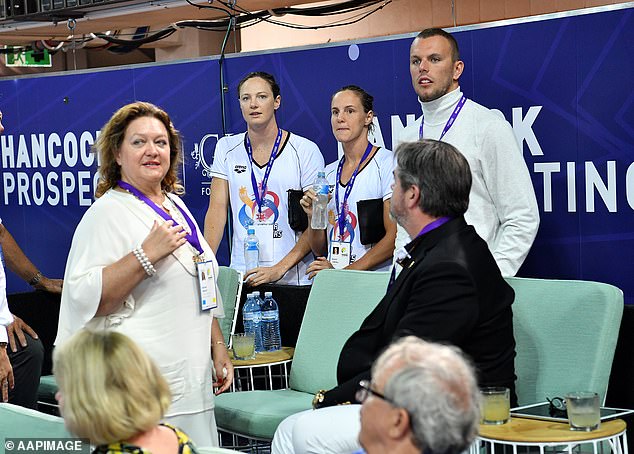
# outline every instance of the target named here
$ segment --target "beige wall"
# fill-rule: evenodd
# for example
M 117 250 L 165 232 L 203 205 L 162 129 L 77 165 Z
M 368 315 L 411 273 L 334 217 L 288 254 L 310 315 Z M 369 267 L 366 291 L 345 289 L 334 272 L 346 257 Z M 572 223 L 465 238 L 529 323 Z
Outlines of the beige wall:
M 357 24 L 317 30 L 296 30 L 265 23 L 250 27 L 242 31 L 242 51 L 248 51 L 331 42 L 414 32 L 430 27 L 450 27 L 454 25 L 451 4 L 451 0 L 393 0 L 390 4 Z M 617 1 L 585 0 L 454 0 L 456 25 L 464 25 L 585 8 L 590 7 L 622 3 Z M 322 25 L 328 22 L 322 19 L 304 18 L 297 16 L 284 16 L 278 20 L 311 26 Z M 338 3 L 333 1 L 324 3 Z
M 202 31 L 192 28 L 178 29 L 178 31 L 168 38 L 171 42 L 170 46 L 161 45 L 166 40 L 162 40 L 156 43 L 156 61 L 168 61 L 178 59 L 193 58 L 201 56 L 216 55 L 220 53 L 225 33 Z M 230 53 L 240 49 L 240 34 L 231 32 L 226 47 L 226 52 Z
M 52 67 L 48 68 L 38 67 L 31 68 L 13 67 L 6 67 L 4 63 L 6 59 L 4 55 L 0 56 L 0 77 L 9 77 L 21 75 L 38 74 L 52 72 L 59 72 L 103 67 L 116 66 L 130 64 L 154 62 L 154 49 L 145 49 L 137 50 L 124 54 L 117 54 L 109 52 L 106 50 L 94 50 L 76 49 L 74 56 L 72 51 L 65 52 L 60 51 L 52 55 Z
M 450 27 L 454 25 L 454 17 L 452 13 L 451 0 L 393 0 L 379 11 L 355 24 L 316 30 L 296 30 L 266 23 L 246 28 L 230 38 L 227 52 L 264 50 L 384 36 L 415 32 L 431 26 Z M 76 68 L 82 69 L 158 61 L 167 61 L 219 54 L 223 37 L 222 33 L 190 29 L 180 29 L 173 35 L 144 48 L 127 54 L 114 54 L 105 50 L 91 50 L 77 49 L 76 54 Z M 615 1 L 595 0 L 454 0 L 456 26 L 606 5 L 624 3 Z M 53 69 L 7 68 L 0 61 L 0 77 L 55 71 L 74 70 L 73 54 L 69 52 L 59 52 L 53 56 Z M 298 16 L 283 16 L 277 20 L 310 26 L 317 26 L 344 19 L 338 15 L 325 19 L 305 18 Z M 332 0 L 320 4 L 338 3 L 342 0 Z

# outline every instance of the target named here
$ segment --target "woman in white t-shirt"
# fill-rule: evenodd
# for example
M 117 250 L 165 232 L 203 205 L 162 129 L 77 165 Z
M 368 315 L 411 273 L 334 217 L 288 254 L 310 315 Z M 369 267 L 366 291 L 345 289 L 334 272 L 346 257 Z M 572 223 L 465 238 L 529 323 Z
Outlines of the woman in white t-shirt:
M 318 258 L 310 264 L 307 270 L 310 278 L 324 268 L 341 268 L 361 270 L 389 270 L 394 249 L 396 226 L 389 213 L 395 162 L 391 150 L 374 146 L 368 141 L 368 132 L 372 130 L 373 113 L 373 97 L 360 87 L 352 85 L 342 88 L 333 95 L 331 103 L 331 123 L 334 136 L 342 144 L 343 156 L 326 167 L 326 177 L 332 189 L 328 207 L 328 227 L 324 230 L 312 230 L 309 221 L 308 237 L 312 251 Z M 312 201 L 317 196 L 311 188 L 300 201 L 310 220 L 312 216 Z
M 306 234 L 292 229 L 289 220 L 289 190 L 304 191 L 313 184 L 318 171 L 324 168 L 324 161 L 318 146 L 311 141 L 279 128 L 274 114 L 281 104 L 280 88 L 272 75 L 262 72 L 255 72 L 247 75 L 238 85 L 240 107 L 247 126 L 247 132 L 221 138 L 216 147 L 211 171 L 212 177 L 210 200 L 205 220 L 205 237 L 215 253 L 219 246 L 227 219 L 228 208 L 231 207 L 233 228 L 231 254 L 231 267 L 245 272 L 245 280 L 253 286 L 269 283 L 296 285 L 311 284 L 306 275 L 306 268 L 312 259 Z M 249 225 L 255 226 L 260 248 L 260 266 L 249 270 L 245 269 L 244 243 Z

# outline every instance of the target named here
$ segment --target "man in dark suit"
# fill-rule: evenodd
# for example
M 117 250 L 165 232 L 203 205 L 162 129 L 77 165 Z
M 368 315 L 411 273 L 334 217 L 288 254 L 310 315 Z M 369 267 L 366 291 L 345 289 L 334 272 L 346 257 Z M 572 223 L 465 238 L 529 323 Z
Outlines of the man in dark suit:
M 396 151 L 397 166 L 390 213 L 414 240 L 395 253 L 404 269 L 389 286 L 385 296 L 343 347 L 338 364 L 338 386 L 330 390 L 318 392 L 313 403 L 315 408 L 330 407 L 323 410 L 291 416 L 280 425 L 274 439 L 272 452 L 352 452 L 359 447 L 356 437 L 359 429 L 358 405 L 336 405 L 356 402 L 355 395 L 361 380 L 369 380 L 372 363 L 394 339 L 409 335 L 436 342 L 444 342 L 460 347 L 474 362 L 480 386 L 505 386 L 510 388 L 514 400 L 514 360 L 515 356 L 511 307 L 514 297 L 513 290 L 504 280 L 486 244 L 465 221 L 463 215 L 468 208 L 471 174 L 468 162 L 453 146 L 440 141 L 423 140 L 402 144 Z

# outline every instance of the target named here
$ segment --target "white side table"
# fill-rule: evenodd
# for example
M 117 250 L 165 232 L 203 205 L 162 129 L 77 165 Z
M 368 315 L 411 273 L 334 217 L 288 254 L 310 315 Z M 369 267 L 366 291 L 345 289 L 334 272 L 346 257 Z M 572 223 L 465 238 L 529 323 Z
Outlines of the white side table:
M 574 447 L 581 445 L 592 445 L 594 454 L 600 454 L 605 446 L 609 446 L 611 452 L 615 454 L 628 454 L 628 450 L 626 434 L 626 423 L 619 419 L 603 422 L 598 429 L 590 432 L 570 431 L 568 423 L 545 421 L 525 418 L 513 417 L 508 423 L 501 425 L 480 425 L 480 431 L 476 440 L 470 449 L 471 454 L 482 452 L 480 448 L 485 448 L 485 452 L 489 454 L 495 454 L 496 445 L 504 445 L 512 447 L 513 454 L 518 454 L 518 448 L 538 447 L 540 454 L 544 454 L 545 448 L 556 448 L 556 452 L 565 452 L 572 454 Z
M 232 362 L 234 366 L 234 383 L 232 384 L 231 391 L 242 391 L 260 389 L 268 390 L 289 388 L 289 371 L 294 352 L 294 347 L 282 347 L 280 351 L 258 353 L 254 360 L 233 360 L 233 351 L 229 351 Z

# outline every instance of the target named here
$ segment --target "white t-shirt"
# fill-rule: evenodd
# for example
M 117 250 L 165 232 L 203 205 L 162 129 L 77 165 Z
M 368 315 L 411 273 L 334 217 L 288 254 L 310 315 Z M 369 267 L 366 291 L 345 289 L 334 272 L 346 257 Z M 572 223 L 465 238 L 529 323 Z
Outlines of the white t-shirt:
M 359 231 L 357 201 L 381 198 L 384 202 L 392 197 L 392 185 L 394 181 L 393 171 L 395 167 L 394 153 L 384 148 L 379 148 L 374 155 L 359 171 L 347 201 L 348 211 L 346 218 L 346 226 L 343 241 L 351 241 L 351 262 L 358 260 L 368 251 L 372 248 L 372 244 L 365 245 L 361 244 Z M 339 229 L 337 221 L 338 216 L 335 197 L 333 188 L 331 198 L 328 205 L 328 214 L 329 224 L 327 230 L 328 245 L 333 241 L 341 241 L 339 237 Z M 331 187 L 339 183 L 339 204 L 343 203 L 346 186 L 336 181 L 339 161 L 336 161 L 326 166 L 326 177 Z M 385 262 L 374 267 L 373 270 L 380 271 L 390 270 L 391 260 L 386 260 Z
M 0 342 L 8 342 L 6 327 L 13 322 L 13 318 L 9 310 L 6 294 L 6 278 L 4 268 L 4 257 L 2 254 L 2 250 L 0 245 L 0 255 L 2 258 L 0 265 Z M 2 224 L 2 220 L 0 217 L 0 224 Z
M 295 245 L 301 234 L 292 230 L 288 222 L 288 189 L 306 190 L 313 184 L 318 172 L 324 168 L 323 156 L 316 144 L 302 137 L 289 133 L 285 142 L 281 145 L 272 167 L 267 184 L 267 191 L 262 212 L 265 223 L 273 223 L 273 260 L 259 265 L 264 266 L 273 266 L 286 256 Z M 251 165 L 245 146 L 245 133 L 221 138 L 217 143 L 211 172 L 212 177 L 227 180 L 229 185 L 229 195 L 233 224 L 231 267 L 245 272 L 244 253 L 244 240 L 247 235 L 247 228 L 252 222 L 257 209 L 251 178 L 251 168 L 259 185 L 263 181 L 266 165 L 260 167 L 256 164 Z M 288 271 L 277 283 L 293 285 L 308 285 L 312 282 L 306 277 L 306 267 L 313 259 L 312 254 L 309 254 Z

